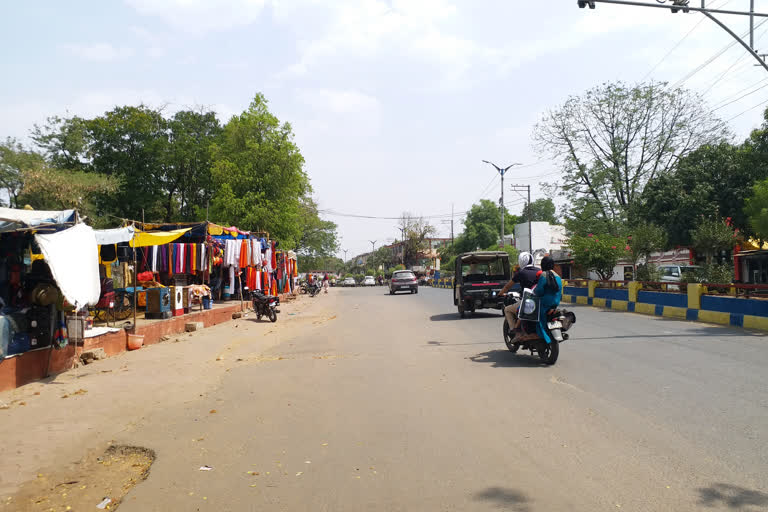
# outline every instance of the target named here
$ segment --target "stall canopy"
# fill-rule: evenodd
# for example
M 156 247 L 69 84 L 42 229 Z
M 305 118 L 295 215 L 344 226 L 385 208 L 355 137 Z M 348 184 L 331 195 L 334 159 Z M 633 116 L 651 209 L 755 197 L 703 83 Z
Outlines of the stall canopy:
M 58 286 L 67 301 L 79 310 L 88 305 L 94 305 L 98 302 L 100 295 L 99 264 L 98 259 L 96 237 L 92 228 L 81 223 L 70 228 L 51 234 L 36 234 L 35 238 Z
M 98 245 L 108 245 L 128 242 L 134 238 L 135 230 L 134 226 L 127 226 L 127 227 L 94 231 L 96 239 Z
M 69 225 L 73 225 L 77 220 L 77 216 L 75 210 L 52 211 L 15 209 L 7 208 L 0 208 L 0 232 L 7 232 L 31 229 L 36 228 L 53 227 L 61 229 Z
M 190 230 L 189 228 L 188 228 L 169 231 L 158 231 L 154 232 L 138 231 L 136 232 L 134 237 L 130 242 L 131 247 L 142 247 L 164 245 L 172 242 L 182 236 Z

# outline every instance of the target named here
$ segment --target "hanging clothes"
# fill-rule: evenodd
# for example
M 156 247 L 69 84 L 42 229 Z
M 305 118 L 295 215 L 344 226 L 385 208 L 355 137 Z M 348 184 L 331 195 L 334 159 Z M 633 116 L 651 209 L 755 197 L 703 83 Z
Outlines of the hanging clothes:
M 244 268 L 248 266 L 248 250 L 247 245 L 248 245 L 246 240 L 241 240 L 243 241 L 239 241 L 240 245 L 240 256 L 238 261 L 238 265 L 240 268 Z

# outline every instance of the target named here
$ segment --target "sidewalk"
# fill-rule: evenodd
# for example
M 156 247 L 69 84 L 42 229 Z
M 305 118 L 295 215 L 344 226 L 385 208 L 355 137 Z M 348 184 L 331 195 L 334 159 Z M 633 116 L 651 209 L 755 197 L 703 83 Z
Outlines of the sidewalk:
M 264 320 L 257 322 L 253 314 L 196 332 L 173 335 L 169 341 L 118 355 L 12 390 L 0 393 L 0 416 L 4 429 L 4 438 L 0 448 L 3 469 L 0 473 L 0 497 L 12 494 L 22 482 L 33 480 L 38 473 L 58 469 L 79 460 L 91 450 L 103 450 L 119 433 L 133 431 L 149 412 L 181 403 L 190 403 L 204 396 L 214 389 L 223 375 L 247 356 L 258 354 L 328 319 L 333 314 L 334 292 L 314 298 L 301 296 L 294 301 L 282 304 L 277 324 Z M 0 509 L 5 502 L 4 497 L 0 502 Z

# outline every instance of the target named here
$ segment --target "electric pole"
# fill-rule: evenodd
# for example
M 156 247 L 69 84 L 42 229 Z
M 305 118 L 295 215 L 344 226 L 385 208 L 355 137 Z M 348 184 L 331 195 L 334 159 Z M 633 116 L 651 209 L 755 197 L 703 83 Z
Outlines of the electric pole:
M 514 163 L 510 165 L 505 168 L 502 168 L 491 162 L 483 159 L 483 162 L 492 165 L 498 171 L 501 176 L 501 194 L 500 203 L 501 225 L 501 241 L 500 246 L 503 248 L 505 245 L 505 238 L 504 219 L 505 215 L 504 196 L 504 175 L 511 167 L 522 164 L 518 163 Z
M 406 228 L 404 227 L 398 227 L 398 228 L 401 232 L 401 261 L 404 266 L 405 266 L 405 251 L 406 247 L 405 240 L 405 234 Z
M 527 190 L 527 215 L 529 242 L 529 252 L 533 255 L 532 246 L 532 218 L 531 195 L 531 189 L 530 185 L 512 185 L 510 190 L 516 191 Z
M 595 9 L 597 3 L 616 4 L 621 5 L 667 9 L 673 14 L 681 11 L 686 14 L 692 11 L 701 13 L 717 24 L 730 35 L 768 72 L 768 65 L 765 60 L 754 48 L 754 17 L 768 18 L 768 13 L 758 13 L 754 11 L 754 0 L 750 0 L 750 11 L 715 9 L 706 8 L 706 0 L 701 0 L 701 7 L 690 6 L 690 0 L 656 0 L 656 2 L 646 2 L 635 0 L 577 0 L 578 8 L 586 8 Z M 750 40 L 748 44 L 739 35 L 713 15 L 716 14 L 749 16 L 749 28 Z

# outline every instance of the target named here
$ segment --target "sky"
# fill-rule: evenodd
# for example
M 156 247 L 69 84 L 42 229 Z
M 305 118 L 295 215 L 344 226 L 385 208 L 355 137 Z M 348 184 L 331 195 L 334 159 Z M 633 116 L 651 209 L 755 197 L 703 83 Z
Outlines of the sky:
M 381 218 L 367 219 L 325 214 L 339 225 L 340 245 L 349 257 L 393 241 L 399 234 L 396 218 L 404 212 L 429 217 L 441 236 L 450 236 L 450 212 L 455 211 L 455 232 L 460 233 L 462 214 L 481 198 L 500 200 L 499 174 L 482 159 L 502 165 L 522 163 L 507 174 L 505 184 L 531 185 L 533 200 L 547 196 L 539 183 L 557 181 L 558 165 L 532 148 L 532 128 L 543 113 L 601 83 L 619 80 L 632 84 L 647 80 L 664 81 L 702 93 L 705 101 L 730 125 L 738 141 L 762 122 L 763 102 L 768 102 L 768 74 L 724 31 L 698 13 L 672 14 L 660 9 L 599 4 L 595 10 L 579 9 L 575 0 L 332 0 L 153 0 L 0 2 L 0 42 L 4 50 L 0 88 L 0 138 L 11 136 L 28 142 L 29 129 L 51 115 L 96 116 L 118 105 L 142 103 L 174 110 L 203 106 L 216 111 L 223 122 L 246 108 L 257 91 L 265 94 L 275 115 L 291 124 L 321 210 Z M 749 0 L 708 0 L 713 7 L 747 10 Z M 748 30 L 747 18 L 723 15 L 721 19 L 741 35 Z M 507 188 L 504 200 L 512 213 L 520 213 L 524 199 Z M 755 47 L 768 51 L 768 26 L 757 23 Z M 757 11 L 768 12 L 768 0 L 756 0 Z

